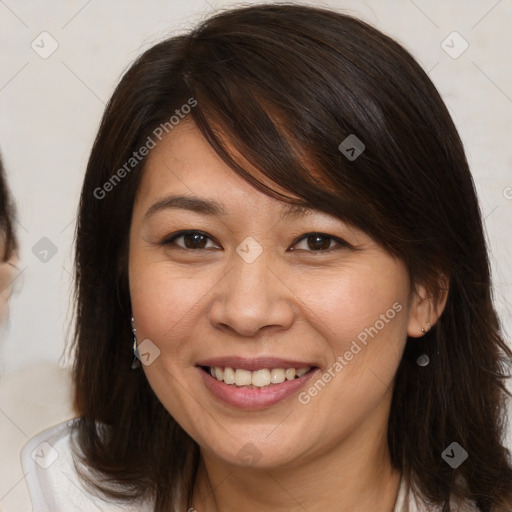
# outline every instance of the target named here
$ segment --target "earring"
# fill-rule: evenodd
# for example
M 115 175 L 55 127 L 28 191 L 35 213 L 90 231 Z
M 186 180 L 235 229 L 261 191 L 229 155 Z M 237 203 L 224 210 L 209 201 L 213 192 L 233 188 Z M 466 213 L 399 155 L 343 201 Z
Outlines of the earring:
M 136 329 L 134 325 L 134 317 L 131 318 L 132 331 L 134 340 L 133 341 L 133 351 L 134 357 L 131 366 L 132 370 L 138 369 L 139 368 L 141 364 L 139 356 L 138 348 L 137 344 Z
M 424 367 L 428 365 L 430 361 L 428 355 L 424 354 L 422 354 L 417 358 L 416 362 L 418 366 Z
M 427 329 L 423 328 L 421 328 L 421 332 L 424 333 L 428 332 L 429 331 L 431 327 L 431 324 L 428 320 L 426 323 Z
M 428 365 L 430 361 L 428 355 L 426 354 L 422 354 L 417 358 L 416 362 L 419 366 L 424 367 Z M 421 329 L 421 332 L 425 334 L 425 333 L 429 331 L 431 327 L 431 324 L 428 320 L 426 323 L 426 329 L 424 328 Z

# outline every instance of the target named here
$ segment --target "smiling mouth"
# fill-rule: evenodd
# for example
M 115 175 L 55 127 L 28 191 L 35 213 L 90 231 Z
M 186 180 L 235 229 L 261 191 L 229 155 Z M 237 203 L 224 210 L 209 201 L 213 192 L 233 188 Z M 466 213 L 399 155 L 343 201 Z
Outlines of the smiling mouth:
M 229 385 L 237 388 L 256 389 L 266 388 L 281 384 L 286 381 L 290 381 L 301 378 L 317 368 L 313 366 L 309 366 L 300 368 L 264 368 L 253 371 L 228 367 L 212 366 L 200 366 L 201 369 L 217 380 Z

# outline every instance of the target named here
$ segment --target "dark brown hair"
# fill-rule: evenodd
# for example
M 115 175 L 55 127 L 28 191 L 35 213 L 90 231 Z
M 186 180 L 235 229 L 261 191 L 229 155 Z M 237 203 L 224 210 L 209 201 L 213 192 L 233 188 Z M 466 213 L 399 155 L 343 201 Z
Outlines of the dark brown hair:
M 0 158 L 0 227 L 1 247 L 3 244 L 3 251 L 0 255 L 0 261 L 5 262 L 9 260 L 18 249 L 17 241 L 14 228 L 15 214 L 15 208 L 9 190 L 1 157 Z
M 479 207 L 463 147 L 452 120 L 433 83 L 408 52 L 390 38 L 357 19 L 328 10 L 294 5 L 260 5 L 223 12 L 210 18 L 188 34 L 162 41 L 141 55 L 123 77 L 108 104 L 89 160 L 80 202 L 76 246 L 76 403 L 81 419 L 77 425 L 78 445 L 87 466 L 101 475 L 103 492 L 112 497 L 155 500 L 155 511 L 188 506 L 199 461 L 198 446 L 161 405 L 141 371 L 131 371 L 130 299 L 127 280 L 128 240 L 133 203 L 144 167 L 144 158 L 99 200 L 96 193 L 173 113 L 193 97 L 198 105 L 188 114 L 217 153 L 237 173 L 268 195 L 328 212 L 361 229 L 407 265 L 412 282 L 424 284 L 438 298 L 448 279 L 449 294 L 443 315 L 422 342 L 432 362 L 427 368 L 418 368 L 413 342 L 408 341 L 396 378 L 387 434 L 392 461 L 427 503 L 442 504 L 447 512 L 449 495 L 473 499 L 483 512 L 511 510 L 512 470 L 508 453 L 503 444 L 506 391 L 504 381 L 511 354 L 499 333 L 499 324 L 492 302 L 488 260 Z M 228 149 L 228 142 L 265 176 L 301 200 L 287 197 L 261 184 Z M 469 453 L 468 459 L 454 470 L 440 456 L 455 441 Z M 352 162 L 337 148 L 352 133 L 365 144 L 365 151 Z

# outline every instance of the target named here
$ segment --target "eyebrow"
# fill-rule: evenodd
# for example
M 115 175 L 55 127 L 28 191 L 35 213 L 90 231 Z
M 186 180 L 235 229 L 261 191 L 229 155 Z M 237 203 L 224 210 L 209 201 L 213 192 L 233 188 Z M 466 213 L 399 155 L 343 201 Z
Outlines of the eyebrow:
M 159 212 L 169 209 L 178 209 L 191 211 L 207 215 L 226 215 L 226 210 L 224 206 L 216 201 L 192 196 L 178 195 L 171 195 L 159 200 L 150 207 L 144 215 L 144 221 Z M 310 207 L 298 204 L 287 204 L 282 213 L 283 218 L 298 217 L 304 217 L 312 214 L 314 210 Z

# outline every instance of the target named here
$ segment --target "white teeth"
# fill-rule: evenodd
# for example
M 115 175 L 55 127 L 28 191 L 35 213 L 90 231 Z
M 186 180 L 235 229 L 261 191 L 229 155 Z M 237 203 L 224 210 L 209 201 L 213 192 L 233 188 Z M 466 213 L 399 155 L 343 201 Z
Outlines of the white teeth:
M 297 370 L 296 371 L 296 376 L 298 377 L 302 377 L 308 370 L 306 368 L 302 368 Z
M 290 369 L 286 369 L 285 374 L 286 379 L 289 380 L 293 380 L 295 377 L 296 372 L 294 368 L 288 368 Z
M 252 385 L 258 387 L 262 387 L 270 385 L 271 379 L 271 375 L 269 370 L 267 369 L 264 369 L 252 372 Z
M 227 367 L 224 370 L 224 382 L 227 384 L 234 384 L 236 380 L 234 369 Z
M 285 378 L 285 373 L 284 369 L 273 369 L 270 375 L 271 383 L 276 384 L 284 382 Z
M 252 382 L 252 375 L 250 371 L 242 369 L 237 369 L 235 372 L 235 384 L 238 386 L 250 385 Z
M 311 367 L 299 368 L 300 369 L 290 368 L 284 369 L 280 368 L 268 369 L 261 369 L 252 372 L 244 369 L 235 369 L 228 367 L 224 368 L 220 367 L 210 367 L 209 371 L 212 377 L 229 385 L 244 386 L 252 386 L 260 388 L 268 386 L 282 383 L 286 380 L 293 380 L 301 377 L 310 371 Z

